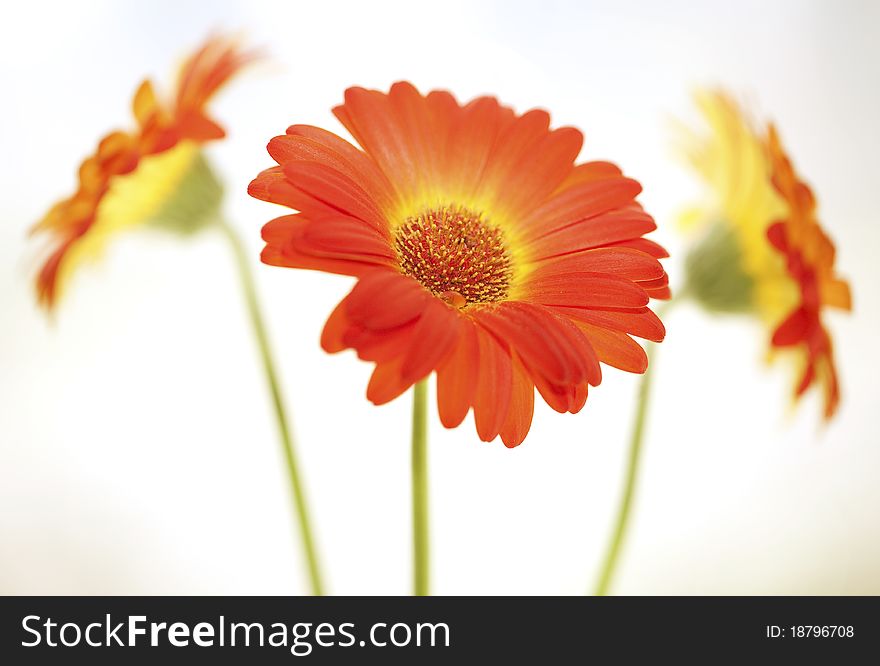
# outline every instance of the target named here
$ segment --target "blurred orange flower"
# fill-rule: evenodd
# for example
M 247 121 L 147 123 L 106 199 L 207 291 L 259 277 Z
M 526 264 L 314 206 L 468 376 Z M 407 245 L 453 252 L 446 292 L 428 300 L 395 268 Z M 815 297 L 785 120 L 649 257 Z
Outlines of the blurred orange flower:
M 775 127 L 771 125 L 768 134 L 768 148 L 772 167 L 771 176 L 773 184 L 784 200 L 786 209 L 781 220 L 773 222 L 768 229 L 768 238 L 772 244 L 784 257 L 787 272 L 798 287 L 799 298 L 796 307 L 774 330 L 771 341 L 775 347 L 799 347 L 804 355 L 802 375 L 796 386 L 795 393 L 799 397 L 816 381 L 822 386 L 825 397 L 825 417 L 830 418 L 836 410 L 840 399 L 839 384 L 834 362 L 831 338 L 822 320 L 822 309 L 827 306 L 850 310 L 852 306 L 849 284 L 837 276 L 834 269 L 835 247 L 817 221 L 815 197 L 809 187 L 799 179 L 781 145 Z
M 686 226 L 704 226 L 705 235 L 689 254 L 686 290 L 708 309 L 757 313 L 768 325 L 771 351 L 789 350 L 798 366 L 794 397 L 799 397 L 816 382 L 824 391 L 824 416 L 830 419 L 841 400 L 831 338 L 822 318 L 826 306 L 851 310 L 850 286 L 835 273 L 835 247 L 818 222 L 815 199 L 809 187 L 797 175 L 782 146 L 773 124 L 764 133 L 757 131 L 736 103 L 725 93 L 703 93 L 697 98 L 713 132 L 706 137 L 691 136 L 690 159 L 712 188 L 712 204 L 690 211 L 685 218 Z
M 133 108 L 138 127 L 132 132 L 114 131 L 100 141 L 96 152 L 80 165 L 78 189 L 75 194 L 55 204 L 32 232 L 49 236 L 48 256 L 37 276 L 36 285 L 40 303 L 50 308 L 56 303 L 60 290 L 75 267 L 89 256 L 100 252 L 108 237 L 122 230 L 153 220 L 159 220 L 186 231 L 199 223 L 199 218 L 213 213 L 219 202 L 220 188 L 203 159 L 200 148 L 205 142 L 225 137 L 224 129 L 207 115 L 206 105 L 213 96 L 254 54 L 242 52 L 236 43 L 225 37 L 216 37 L 209 40 L 183 63 L 175 94 L 168 104 L 159 103 L 150 80 L 144 81 L 135 94 Z
M 436 370 L 439 415 L 445 427 L 457 427 L 472 407 L 479 437 L 489 442 L 499 435 L 508 447 L 522 443 L 531 425 L 535 387 L 555 411 L 576 413 L 584 406 L 589 386 L 601 383 L 600 362 L 638 374 L 648 367 L 645 352 L 629 335 L 660 341 L 665 327 L 648 307 L 649 297 L 668 298 L 668 278 L 658 259 L 667 256 L 662 247 L 641 236 L 656 229 L 654 221 L 635 200 L 642 187 L 608 162 L 575 163 L 584 139 L 576 128 L 549 129 L 550 116 L 536 109 L 519 116 L 488 96 L 461 106 L 449 92 L 434 91 L 424 97 L 409 83 L 396 83 L 388 93 L 351 87 L 334 113 L 363 149 L 317 127 L 295 125 L 268 143 L 268 151 L 279 165 L 262 172 L 248 187 L 252 196 L 300 211 L 273 220 L 263 228 L 263 262 L 274 265 L 319 270 L 358 277 L 357 285 L 328 318 L 321 344 L 330 353 L 353 347 L 361 359 L 376 363 L 366 394 L 376 405 L 388 402 Z

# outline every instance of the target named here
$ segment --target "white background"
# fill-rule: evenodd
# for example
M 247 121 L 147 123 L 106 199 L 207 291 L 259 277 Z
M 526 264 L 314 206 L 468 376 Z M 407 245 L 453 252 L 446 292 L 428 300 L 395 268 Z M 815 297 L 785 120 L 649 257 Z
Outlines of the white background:
M 823 428 L 817 394 L 791 409 L 787 368 L 763 366 L 764 332 L 736 319 L 712 319 L 685 306 L 667 319 L 668 338 L 659 351 L 655 395 L 635 515 L 616 590 L 620 593 L 880 593 L 880 449 L 877 436 L 878 224 L 879 10 L 873 2 L 278 2 L 32 2 L 7 5 L 0 30 L 0 304 L 0 593 L 305 593 L 306 588 L 276 433 L 229 252 L 221 237 L 208 235 L 189 242 L 144 233 L 118 239 L 100 264 L 80 273 L 52 322 L 34 304 L 31 281 L 37 255 L 25 232 L 56 199 L 72 191 L 76 166 L 106 130 L 131 124 L 129 98 L 145 74 L 167 89 L 176 62 L 212 30 L 240 30 L 272 57 L 227 88 L 213 109 L 231 134 L 209 152 L 228 183 L 226 210 L 249 246 L 293 418 L 331 593 L 406 594 L 410 584 L 409 399 L 376 409 L 363 398 L 370 368 L 349 354 L 327 357 L 317 345 L 324 319 L 351 283 L 344 278 L 259 265 L 259 229 L 278 209 L 244 194 L 249 179 L 271 163 L 263 146 L 294 121 L 341 130 L 329 112 L 350 84 L 383 88 L 407 78 L 423 89 L 447 87 L 462 99 L 489 92 L 522 111 L 537 105 L 552 110 L 555 124 L 575 124 L 587 134 L 582 159 L 611 158 L 644 184 L 643 202 L 661 225 L 656 237 L 675 253 L 668 265 L 674 285 L 681 275 L 674 216 L 699 193 L 698 184 L 674 157 L 671 118 L 696 119 L 689 95 L 699 85 L 721 84 L 752 101 L 755 112 L 776 120 L 798 167 L 817 190 L 824 222 L 837 243 L 840 271 L 853 282 L 855 314 L 831 317 L 845 396 L 839 416 Z M 527 443 L 515 450 L 478 442 L 471 419 L 454 432 L 442 429 L 432 408 L 430 454 L 435 592 L 445 594 L 579 594 L 594 578 L 618 497 L 637 378 L 609 368 L 581 414 L 562 416 L 541 405 Z

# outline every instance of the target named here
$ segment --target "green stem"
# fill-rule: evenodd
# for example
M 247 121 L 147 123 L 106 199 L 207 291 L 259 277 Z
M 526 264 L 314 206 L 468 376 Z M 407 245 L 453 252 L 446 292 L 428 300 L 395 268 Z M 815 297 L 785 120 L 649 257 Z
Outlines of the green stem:
M 423 380 L 414 386 L 413 393 L 412 448 L 412 486 L 413 520 L 414 591 L 414 596 L 427 596 L 429 592 L 429 540 L 427 446 L 427 380 Z
M 595 596 L 605 596 L 608 592 L 618 561 L 631 510 L 640 459 L 645 419 L 649 400 L 651 379 L 654 370 L 649 367 L 641 381 L 639 391 L 634 425 L 630 440 L 627 469 L 624 487 L 613 534 L 605 556 L 598 582 L 595 589 Z
M 295 449 L 263 318 L 255 288 L 254 281 L 247 254 L 240 238 L 233 228 L 226 221 L 221 221 L 220 225 L 231 245 L 236 262 L 254 334 L 258 344 L 266 380 L 271 393 L 276 420 L 284 454 L 305 557 L 307 562 L 311 590 L 313 595 L 320 597 L 323 593 L 322 578 L 309 518 L 309 512 L 298 467 Z
M 631 512 L 639 467 L 645 423 L 649 404 L 652 377 L 655 371 L 656 355 L 654 351 L 654 343 L 648 343 L 646 350 L 649 358 L 649 366 L 642 378 L 639 388 L 635 417 L 630 440 L 625 481 L 614 529 L 611 539 L 606 552 L 599 577 L 594 592 L 595 596 L 604 596 L 608 594 L 618 563 Z M 666 314 L 672 304 L 681 300 L 683 293 L 676 295 L 675 301 L 669 300 L 658 309 L 658 315 Z

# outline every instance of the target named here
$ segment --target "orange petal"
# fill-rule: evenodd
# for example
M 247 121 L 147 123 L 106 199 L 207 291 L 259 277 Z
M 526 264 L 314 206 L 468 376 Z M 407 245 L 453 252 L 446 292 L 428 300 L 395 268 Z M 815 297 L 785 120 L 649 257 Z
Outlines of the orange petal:
M 549 382 L 541 376 L 530 373 L 536 388 L 544 400 L 551 408 L 560 413 L 576 413 L 582 409 L 586 401 L 588 392 L 588 384 L 584 382 L 576 385 L 557 385 Z
M 647 306 L 649 299 L 644 290 L 631 280 L 607 274 L 582 272 L 562 275 L 540 276 L 530 280 L 522 287 L 530 300 L 544 305 L 557 306 L 638 308 Z
M 412 345 L 415 328 L 414 321 L 390 330 L 374 331 L 357 326 L 350 327 L 344 337 L 344 341 L 347 346 L 355 349 L 360 360 L 378 363 L 387 363 L 399 357 L 403 357 L 407 349 Z
M 636 280 L 636 284 L 651 295 L 655 292 L 661 291 L 668 286 L 669 279 L 667 274 L 664 272 L 660 277 L 653 279 L 644 279 Z
M 597 384 L 601 379 L 598 361 L 589 343 L 580 331 L 567 320 L 554 315 L 547 309 L 531 303 L 515 302 L 507 302 L 474 311 L 473 316 L 482 324 L 501 338 L 519 355 L 530 370 L 541 374 L 550 382 L 561 385 L 591 381 Z
M 511 357 L 507 349 L 489 332 L 477 327 L 480 362 L 474 404 L 474 416 L 478 435 L 482 441 L 492 441 L 499 433 L 506 419 L 511 399 L 512 383 Z
M 470 102 L 456 114 L 451 124 L 446 165 L 446 170 L 451 178 L 450 187 L 453 191 L 461 191 L 467 196 L 473 196 L 482 180 L 491 153 L 499 134 L 507 123 L 512 121 L 512 112 L 508 109 L 503 109 L 495 98 L 481 97 Z
M 400 373 L 402 358 L 398 356 L 389 362 L 377 364 L 371 376 L 367 389 L 367 398 L 377 406 L 389 402 L 404 393 L 412 384 L 402 380 Z
M 283 174 L 281 167 L 272 167 L 261 172 L 248 186 L 249 195 L 261 200 L 297 209 L 304 197 L 303 193 L 292 185 Z M 322 206 L 321 210 L 323 211 L 327 208 Z
M 822 302 L 830 307 L 834 307 L 849 311 L 852 309 L 852 302 L 851 293 L 849 285 L 845 280 L 839 279 L 830 279 L 821 283 Z
M 546 137 L 549 131 L 550 117 L 546 110 L 534 109 L 514 119 L 502 128 L 490 154 L 484 171 L 483 184 L 493 188 L 502 184 L 515 173 L 521 162 L 534 153 L 533 149 Z
M 643 308 L 631 310 L 593 309 L 566 307 L 553 307 L 555 311 L 576 321 L 584 322 L 595 326 L 625 333 L 656 342 L 662 341 L 665 337 L 665 327 L 659 318 L 649 308 Z
M 616 275 L 635 281 L 655 280 L 665 277 L 665 272 L 658 260 L 650 255 L 635 249 L 615 247 L 616 248 L 599 248 L 548 259 L 540 262 L 532 274 L 532 278 L 560 274 L 582 272 L 604 273 Z
M 396 256 L 386 239 L 358 219 L 340 216 L 330 218 L 315 220 L 305 227 L 303 235 L 295 244 L 301 251 L 322 256 L 341 256 L 364 261 L 382 261 L 389 264 L 396 261 Z
M 387 222 L 374 200 L 354 181 L 338 171 L 318 162 L 294 162 L 286 162 L 282 169 L 285 176 L 295 188 L 302 191 L 331 212 L 339 212 L 362 220 L 383 234 L 387 234 Z M 294 207 L 304 212 L 309 212 L 310 200 L 302 203 L 297 203 Z
M 581 183 L 559 193 L 531 213 L 523 222 L 523 227 L 536 236 L 542 236 L 578 222 L 596 217 L 600 214 L 629 205 L 641 191 L 641 186 L 637 181 L 622 177 L 614 179 Z
M 780 347 L 791 346 L 799 343 L 806 339 L 809 325 L 809 317 L 806 310 L 801 307 L 790 314 L 778 327 L 773 334 L 771 342 L 775 346 Z
M 263 227 L 262 235 L 267 244 L 261 254 L 261 260 L 266 264 L 278 266 L 317 270 L 346 275 L 358 276 L 366 271 L 375 269 L 377 265 L 387 264 L 388 260 L 380 257 L 364 255 L 350 256 L 324 251 L 311 247 L 303 238 L 306 229 L 314 222 L 299 214 L 294 214 L 273 219 Z M 312 249 L 311 253 L 303 252 L 300 247 Z
M 477 332 L 474 326 L 469 320 L 465 319 L 462 324 L 460 335 L 454 350 L 437 370 L 437 402 L 441 422 L 447 428 L 457 427 L 464 419 L 473 402 L 477 384 L 480 362 Z
M 672 298 L 672 293 L 669 287 L 665 285 L 665 287 L 656 288 L 652 289 L 646 289 L 648 296 L 653 299 L 664 300 L 668 300 Z
M 639 374 L 645 373 L 648 365 L 648 358 L 643 348 L 625 333 L 610 330 L 581 322 L 576 322 L 577 326 L 585 333 L 599 360 L 606 364 L 624 371 Z
M 414 383 L 422 379 L 439 366 L 450 352 L 458 339 L 461 328 L 461 318 L 458 312 L 437 298 L 430 298 L 413 330 L 413 340 L 406 354 L 401 370 L 402 379 Z
M 355 183 L 377 203 L 380 208 L 388 208 L 391 203 L 390 185 L 372 161 L 365 155 L 339 137 L 320 129 L 300 125 L 290 127 L 286 135 L 274 137 L 267 146 L 268 152 L 281 165 L 293 161 L 318 162 L 341 173 Z
M 486 187 L 497 193 L 498 199 L 497 205 L 500 209 L 520 214 L 536 207 L 536 203 L 544 200 L 562 181 L 571 171 L 573 163 L 581 149 L 583 142 L 583 136 L 580 131 L 569 127 L 564 127 L 545 133 L 531 149 L 519 157 L 517 163 L 512 163 L 508 171 L 496 175 L 497 181 L 491 181 L 493 167 L 500 168 L 492 161 L 488 167 L 489 173 Z
M 611 179 L 622 176 L 622 172 L 615 164 L 604 161 L 593 161 L 576 165 L 556 191 L 561 193 L 561 191 L 582 183 Z
M 425 98 L 409 82 L 397 82 L 392 85 L 388 95 L 389 108 L 396 118 L 401 136 L 411 157 L 418 165 L 418 175 L 416 179 L 419 186 L 433 185 L 438 182 L 447 139 L 443 132 L 448 131 L 448 123 L 435 124 L 433 116 Z
M 398 194 L 409 194 L 416 190 L 418 167 L 412 146 L 408 143 L 406 135 L 392 110 L 388 96 L 378 92 L 358 87 L 352 87 L 345 91 L 345 102 L 342 106 L 334 108 L 333 112 L 366 152 L 374 159 L 378 166 L 395 188 Z
M 158 105 L 153 84 L 148 80 L 144 80 L 137 90 L 134 97 L 132 107 L 135 118 L 141 126 L 145 126 L 158 110 Z
M 221 125 L 210 118 L 200 110 L 179 113 L 176 123 L 182 136 L 190 140 L 202 143 L 214 140 L 222 139 L 226 136 L 226 132 Z
M 666 258 L 670 255 L 662 246 L 655 242 L 644 238 L 636 238 L 628 240 L 622 241 L 615 243 L 607 244 L 606 247 L 622 247 L 634 249 L 644 252 L 658 259 Z
M 226 82 L 245 65 L 259 58 L 259 53 L 243 51 L 235 40 L 222 36 L 218 36 L 209 40 L 184 63 L 179 77 L 175 105 L 178 112 L 201 110 Z
M 533 416 L 535 387 L 522 363 L 514 353 L 512 357 L 512 387 L 510 404 L 507 417 L 499 433 L 504 444 L 509 448 L 513 448 L 523 442 L 530 429 Z
M 418 281 L 392 270 L 375 270 L 363 275 L 348 297 L 347 314 L 351 321 L 373 330 L 382 330 L 394 328 L 418 318 L 424 310 L 426 305 L 433 297 Z
M 615 210 L 559 228 L 552 232 L 531 241 L 533 256 L 535 261 L 551 257 L 614 244 L 638 238 L 656 229 L 656 225 L 651 216 L 636 208 L 629 208 L 622 210 Z
M 336 353 L 346 349 L 347 345 L 343 341 L 343 337 L 350 324 L 346 314 L 346 303 L 344 298 L 334 309 L 326 322 L 322 331 L 320 343 L 322 348 L 329 353 Z

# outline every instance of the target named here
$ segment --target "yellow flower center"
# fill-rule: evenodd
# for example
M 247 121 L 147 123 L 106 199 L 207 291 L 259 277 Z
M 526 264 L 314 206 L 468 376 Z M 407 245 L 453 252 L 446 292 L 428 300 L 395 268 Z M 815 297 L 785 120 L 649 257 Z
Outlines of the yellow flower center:
M 431 292 L 458 308 L 471 303 L 497 302 L 507 298 L 512 275 L 511 257 L 501 229 L 485 220 L 482 215 L 457 206 L 448 206 L 428 211 L 420 215 L 407 218 L 395 231 L 393 240 L 402 272 L 416 279 Z

